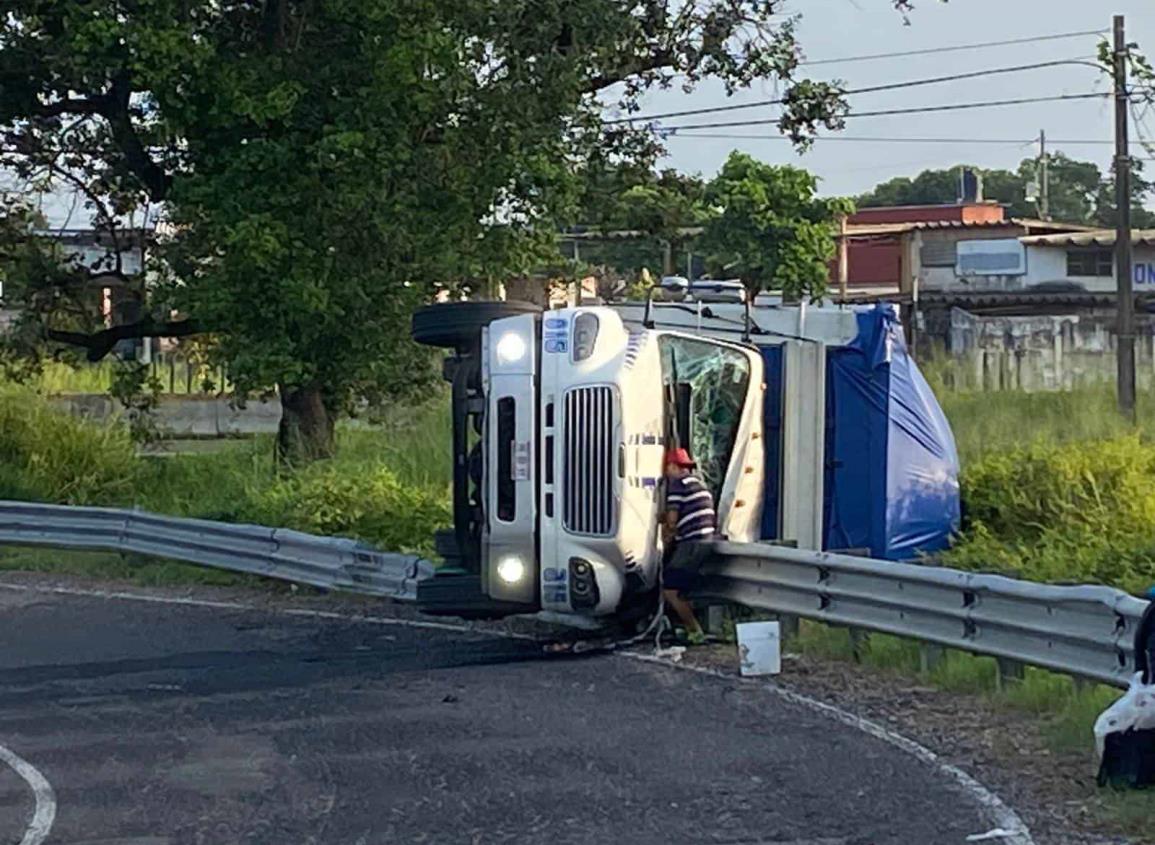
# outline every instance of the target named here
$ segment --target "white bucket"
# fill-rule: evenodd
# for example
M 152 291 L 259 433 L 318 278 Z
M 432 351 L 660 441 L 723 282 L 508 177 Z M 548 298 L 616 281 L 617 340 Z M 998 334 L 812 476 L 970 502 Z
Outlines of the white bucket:
M 743 676 L 775 675 L 781 672 L 781 656 L 780 623 L 776 620 L 759 622 L 741 623 L 736 626 L 741 672 Z

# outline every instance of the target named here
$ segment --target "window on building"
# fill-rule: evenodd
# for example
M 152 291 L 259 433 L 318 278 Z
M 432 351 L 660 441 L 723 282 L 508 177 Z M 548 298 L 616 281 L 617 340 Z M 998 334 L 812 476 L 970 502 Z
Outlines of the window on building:
M 920 252 L 920 260 L 923 267 L 954 267 L 957 260 L 957 242 L 952 240 L 945 241 L 927 241 L 922 244 Z
M 1081 276 L 1098 277 L 1110 277 L 1114 275 L 1113 260 L 1113 251 L 1109 248 L 1081 248 L 1067 250 L 1067 275 L 1073 277 Z

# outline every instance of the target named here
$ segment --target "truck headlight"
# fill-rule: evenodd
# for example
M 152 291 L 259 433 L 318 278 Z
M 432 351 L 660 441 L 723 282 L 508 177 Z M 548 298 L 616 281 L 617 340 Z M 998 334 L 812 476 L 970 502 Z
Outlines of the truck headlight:
M 507 332 L 497 341 L 496 350 L 498 361 L 503 364 L 511 364 L 519 362 L 526 356 L 528 349 L 527 343 L 520 334 L 513 332 Z
M 516 584 L 522 581 L 526 574 L 526 567 L 524 562 L 520 557 L 512 556 L 508 556 L 499 560 L 496 570 L 498 577 L 507 584 L 512 585 Z

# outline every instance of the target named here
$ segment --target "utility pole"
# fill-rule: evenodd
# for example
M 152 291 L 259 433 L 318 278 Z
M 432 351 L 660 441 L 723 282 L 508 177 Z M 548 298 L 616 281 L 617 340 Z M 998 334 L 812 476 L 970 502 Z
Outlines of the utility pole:
M 1135 419 L 1136 389 L 1135 354 L 1134 301 L 1132 278 L 1131 214 L 1131 164 L 1129 154 L 1128 124 L 1129 94 L 1127 87 L 1127 50 L 1123 15 L 1114 16 L 1114 86 L 1116 129 L 1115 180 L 1117 213 L 1116 224 L 1116 252 L 1115 256 L 1117 291 L 1117 397 L 1120 411 L 1131 419 Z
M 1040 185 L 1040 215 L 1043 220 L 1050 221 L 1049 196 L 1049 165 L 1047 156 L 1045 130 L 1041 129 L 1039 138 L 1040 148 L 1039 173 Z

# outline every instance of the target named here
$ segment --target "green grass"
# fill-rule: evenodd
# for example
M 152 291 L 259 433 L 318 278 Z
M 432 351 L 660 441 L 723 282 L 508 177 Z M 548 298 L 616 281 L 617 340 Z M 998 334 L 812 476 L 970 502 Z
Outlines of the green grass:
M 136 507 L 163 514 L 290 527 L 309 532 L 358 538 L 383 549 L 431 554 L 433 531 L 448 524 L 451 474 L 448 402 L 441 395 L 418 407 L 393 408 L 375 415 L 372 426 L 349 424 L 338 427 L 338 456 L 292 473 L 277 471 L 272 437 L 228 441 L 221 449 L 162 455 L 139 454 L 123 427 L 97 425 L 56 412 L 28 388 L 4 387 L 0 393 L 0 498 L 73 504 Z M 101 556 L 22 552 L 6 558 L 5 568 L 24 568 L 123 578 L 139 583 L 222 583 L 222 573 L 174 563 Z
M 982 455 L 1040 442 L 1065 443 L 1095 440 L 1123 435 L 1135 431 L 1135 427 L 1118 412 L 1113 388 L 1105 384 L 1068 392 L 1027 393 L 1019 392 L 954 392 L 939 388 L 937 394 L 954 432 L 963 468 Z M 1155 432 L 1155 397 L 1148 391 L 1139 395 L 1137 430 L 1148 436 Z
M 47 396 L 82 394 L 107 394 L 112 385 L 117 364 L 111 362 L 71 364 L 57 361 L 46 362 L 40 373 L 30 381 L 29 386 L 37 393 Z M 185 360 L 154 360 L 150 372 L 160 382 L 162 393 L 181 394 L 203 394 L 206 378 L 212 383 L 214 393 L 222 389 L 220 371 L 197 368 Z
M 48 362 L 31 386 L 39 393 L 47 395 L 76 394 L 103 394 L 109 391 L 113 378 L 113 365 L 108 363 L 80 365 L 75 367 L 59 362 Z

